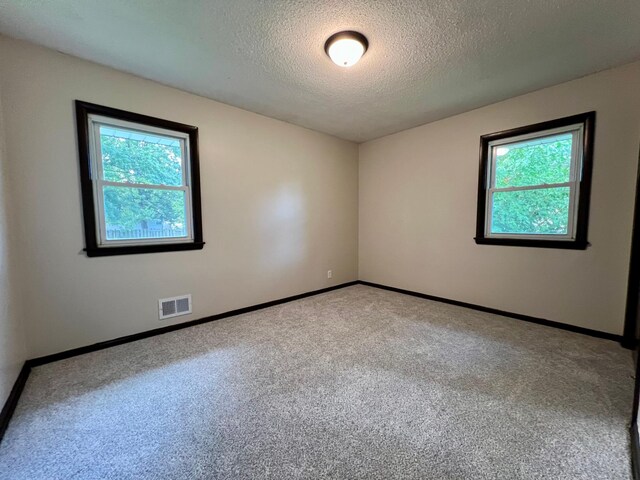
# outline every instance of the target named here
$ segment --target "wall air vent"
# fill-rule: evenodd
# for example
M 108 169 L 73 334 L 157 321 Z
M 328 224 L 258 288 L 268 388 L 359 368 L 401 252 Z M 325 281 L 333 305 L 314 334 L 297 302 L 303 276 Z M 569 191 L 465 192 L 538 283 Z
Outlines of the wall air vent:
M 165 319 L 188 314 L 192 313 L 192 303 L 191 294 L 162 299 L 159 300 L 159 319 Z

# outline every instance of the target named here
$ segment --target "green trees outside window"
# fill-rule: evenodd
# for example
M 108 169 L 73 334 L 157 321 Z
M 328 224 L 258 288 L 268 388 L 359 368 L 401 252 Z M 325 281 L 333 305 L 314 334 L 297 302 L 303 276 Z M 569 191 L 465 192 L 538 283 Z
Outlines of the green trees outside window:
M 566 235 L 568 231 L 570 208 L 570 188 L 567 184 L 571 181 L 572 134 L 564 134 L 538 141 L 527 142 L 520 144 L 496 148 L 495 173 L 495 189 L 511 189 L 493 192 L 491 233 L 499 233 Z M 555 185 L 545 189 L 545 185 Z M 538 186 L 534 189 L 526 189 L 533 186 Z
M 480 136 L 480 165 L 478 183 L 477 217 L 475 242 L 479 244 L 572 249 L 586 249 L 588 245 L 587 238 L 596 113 L 592 111 Z
M 104 211 L 107 234 L 107 239 L 158 237 L 177 237 L 186 235 L 185 191 L 157 189 L 157 186 L 180 187 L 183 183 L 182 147 L 178 140 L 162 137 L 132 135 L 125 130 L 119 130 L 102 126 L 100 137 L 103 177 L 104 181 L 124 184 L 120 186 L 112 184 L 104 187 Z

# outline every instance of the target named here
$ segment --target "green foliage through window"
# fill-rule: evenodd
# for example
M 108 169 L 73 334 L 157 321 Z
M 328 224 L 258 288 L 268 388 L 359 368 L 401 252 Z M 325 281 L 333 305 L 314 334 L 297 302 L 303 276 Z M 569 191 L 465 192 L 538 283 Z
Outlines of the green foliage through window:
M 496 147 L 497 152 L 495 180 L 495 188 L 504 188 L 564 183 L 570 181 L 571 156 L 572 148 L 572 134 L 562 134 L 520 143 L 519 144 Z
M 100 126 L 100 145 L 102 157 L 103 179 L 109 182 L 118 182 L 123 186 L 104 185 L 104 213 L 108 239 L 186 236 L 186 200 L 184 191 L 153 188 L 153 186 L 166 186 L 181 187 L 183 183 L 182 152 L 180 141 L 176 139 L 105 126 Z M 149 188 L 128 186 L 126 184 L 149 185 Z
M 500 191 L 493 193 L 492 233 L 541 234 L 555 234 L 566 235 L 568 231 L 569 207 L 569 199 L 570 191 L 569 187 L 558 187 L 554 188 L 528 190 Z
M 570 132 L 557 135 L 543 137 L 521 142 L 493 147 L 496 155 L 494 183 L 495 190 L 489 199 L 492 203 L 491 234 L 529 234 L 566 235 L 569 229 L 571 188 L 564 184 L 571 182 L 572 147 L 573 136 Z M 552 188 L 547 185 L 557 185 Z

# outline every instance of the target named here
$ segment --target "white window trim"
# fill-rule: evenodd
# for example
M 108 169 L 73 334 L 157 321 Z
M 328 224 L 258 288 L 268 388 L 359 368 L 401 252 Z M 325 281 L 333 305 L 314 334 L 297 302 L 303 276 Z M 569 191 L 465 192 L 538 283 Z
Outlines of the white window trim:
M 90 165 L 90 175 L 93 185 L 96 225 L 96 237 L 100 248 L 165 244 L 190 243 L 194 242 L 191 181 L 191 153 L 189 149 L 189 135 L 182 132 L 160 128 L 139 123 L 126 121 L 102 115 L 88 114 Z M 144 133 L 156 134 L 177 139 L 180 143 L 183 154 L 182 163 L 182 173 L 183 185 L 177 186 L 124 183 L 107 181 L 103 180 L 102 156 L 100 149 L 100 133 L 98 128 L 102 125 L 119 127 Z M 129 188 L 144 188 L 158 190 L 164 190 L 183 191 L 185 196 L 185 213 L 187 225 L 187 236 L 183 237 L 152 238 L 117 240 L 106 240 L 106 225 L 104 211 L 104 199 L 103 190 L 104 186 L 115 186 Z
M 493 141 L 488 143 L 488 151 L 490 158 L 488 165 L 486 192 L 485 238 L 509 239 L 554 240 L 571 242 L 576 240 L 576 229 L 578 213 L 577 202 L 579 195 L 583 158 L 583 149 L 584 127 L 583 122 L 571 125 Z M 516 144 L 528 140 L 556 135 L 563 133 L 572 133 L 572 148 L 570 174 L 570 181 L 558 184 L 543 184 L 521 187 L 495 188 L 495 165 L 497 157 L 497 147 Z M 494 192 L 555 188 L 570 187 L 569 208 L 569 216 L 567 230 L 567 234 L 529 234 L 507 233 L 491 233 L 493 210 L 493 196 Z

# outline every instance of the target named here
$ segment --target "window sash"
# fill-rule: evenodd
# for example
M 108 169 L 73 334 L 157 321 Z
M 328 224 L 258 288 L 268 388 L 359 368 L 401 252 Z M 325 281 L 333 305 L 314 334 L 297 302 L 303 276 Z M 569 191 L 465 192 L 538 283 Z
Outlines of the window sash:
M 487 177 L 486 194 L 485 237 L 489 238 L 518 239 L 550 239 L 562 241 L 575 241 L 578 210 L 577 206 L 582 170 L 582 150 L 584 130 L 583 124 L 577 124 L 519 136 L 507 138 L 490 142 L 488 146 L 490 157 L 487 167 L 489 171 Z M 495 188 L 497 152 L 497 147 L 524 143 L 529 140 L 557 135 L 564 133 L 572 133 L 572 141 L 569 182 L 550 184 L 541 184 L 513 187 Z M 570 191 L 569 200 L 569 215 L 566 234 L 499 233 L 492 233 L 493 207 L 493 193 L 500 192 L 547 189 L 569 187 Z
M 188 135 L 183 133 L 96 115 L 89 115 L 90 178 L 93 184 L 94 200 L 96 221 L 96 233 L 99 247 L 115 247 L 163 244 L 190 243 L 194 241 L 191 195 L 190 156 Z M 108 181 L 104 180 L 100 134 L 100 126 L 107 126 L 118 127 L 142 133 L 149 133 L 179 139 L 182 155 L 182 186 L 177 186 L 158 184 L 140 184 Z M 186 231 L 187 235 L 183 237 L 149 238 L 113 240 L 107 240 L 104 201 L 104 186 L 111 186 L 155 190 L 164 190 L 183 191 L 185 200 Z

